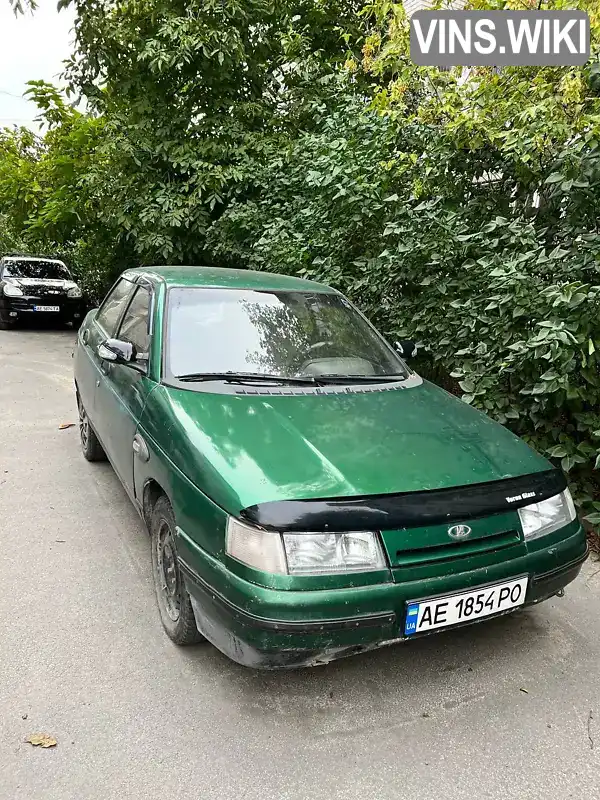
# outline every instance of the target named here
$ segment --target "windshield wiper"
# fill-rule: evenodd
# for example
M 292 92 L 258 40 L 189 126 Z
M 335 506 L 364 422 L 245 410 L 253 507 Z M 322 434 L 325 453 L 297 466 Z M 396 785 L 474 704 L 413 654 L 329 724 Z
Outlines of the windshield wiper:
M 274 375 L 255 373 L 236 372 L 230 371 L 228 372 L 198 373 L 193 373 L 175 376 L 177 380 L 184 382 L 200 382 L 217 380 L 221 380 L 230 383 L 262 382 L 267 383 L 276 383 L 284 385 L 319 385 L 320 378 L 308 377 L 289 377 Z
M 266 374 L 227 371 L 229 372 L 197 373 L 184 374 L 175 376 L 177 380 L 184 382 L 202 382 L 219 380 L 230 383 L 276 383 L 282 385 L 312 385 L 317 386 L 337 384 L 362 383 L 373 383 L 394 382 L 405 379 L 407 375 L 397 374 L 371 375 L 353 374 L 342 375 L 332 374 L 321 374 L 317 376 L 304 376 L 290 377 Z
M 348 374 L 344 375 L 330 374 L 327 373 L 318 375 L 318 380 L 327 383 L 342 383 L 365 382 L 371 383 L 388 382 L 394 382 L 406 379 L 406 375 L 400 374 L 366 375 L 360 374 Z

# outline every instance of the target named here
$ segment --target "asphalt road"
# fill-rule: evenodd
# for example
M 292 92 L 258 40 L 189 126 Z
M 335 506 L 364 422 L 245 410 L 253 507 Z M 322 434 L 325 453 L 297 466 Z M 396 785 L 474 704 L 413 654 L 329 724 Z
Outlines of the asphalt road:
M 565 596 L 513 616 L 312 669 L 273 673 L 248 670 L 231 663 L 208 644 L 180 650 L 163 635 L 153 597 L 148 540 L 142 525 L 109 466 L 88 464 L 79 453 L 77 427 L 59 431 L 59 424 L 77 421 L 71 374 L 72 331 L 0 331 L 0 770 L 0 800 L 200 800 L 306 800 L 407 800 L 597 798 L 600 790 L 600 563 L 590 562 Z M 54 749 L 33 748 L 24 738 L 39 731 L 52 734 L 59 743 Z

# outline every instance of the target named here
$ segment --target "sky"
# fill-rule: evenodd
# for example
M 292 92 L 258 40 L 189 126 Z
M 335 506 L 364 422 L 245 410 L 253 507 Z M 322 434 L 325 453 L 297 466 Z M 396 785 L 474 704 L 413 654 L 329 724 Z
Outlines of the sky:
M 62 61 L 70 55 L 74 14 L 68 7 L 60 12 L 56 10 L 57 0 L 38 0 L 38 8 L 32 15 L 29 11 L 23 15 L 15 16 L 7 0 L 0 0 L 0 127 L 14 124 L 27 126 L 37 130 L 38 126 L 33 121 L 37 114 L 35 105 L 22 97 L 27 81 L 41 79 L 61 85 L 58 76 L 62 70 Z

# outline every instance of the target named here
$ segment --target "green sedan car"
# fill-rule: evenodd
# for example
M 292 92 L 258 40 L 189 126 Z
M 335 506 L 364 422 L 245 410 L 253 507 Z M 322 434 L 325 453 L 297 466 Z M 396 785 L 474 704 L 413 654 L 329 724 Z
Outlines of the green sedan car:
M 181 646 L 207 639 L 237 663 L 264 668 L 307 666 L 507 613 L 558 594 L 576 577 L 587 554 L 586 540 L 563 475 L 508 430 L 421 377 L 405 363 L 415 349 L 408 341 L 392 347 L 344 296 L 329 287 L 306 280 L 266 273 L 192 267 L 161 267 L 126 271 L 97 310 L 90 311 L 79 331 L 75 356 L 75 378 L 83 454 L 90 462 L 108 458 L 150 532 L 153 572 L 161 621 L 169 637 Z

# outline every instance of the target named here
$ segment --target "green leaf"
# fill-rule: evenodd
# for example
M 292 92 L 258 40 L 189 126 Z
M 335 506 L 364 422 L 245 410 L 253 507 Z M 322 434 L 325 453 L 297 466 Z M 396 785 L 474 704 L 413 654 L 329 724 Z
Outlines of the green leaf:
M 556 458 L 561 458 L 567 455 L 567 449 L 562 445 L 557 445 L 547 450 L 548 456 Z
M 557 379 L 559 376 L 557 372 L 553 369 L 549 369 L 551 370 L 548 370 L 539 377 L 543 381 L 549 381 Z
M 565 456 L 561 461 L 561 467 L 564 472 L 568 473 L 571 469 L 575 462 L 574 458 L 571 456 Z
M 564 176 L 557 172 L 554 172 L 549 175 L 545 180 L 546 185 L 547 184 L 552 184 L 562 182 Z

